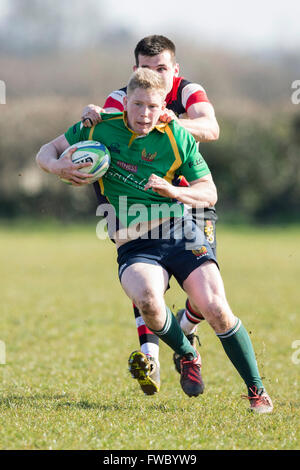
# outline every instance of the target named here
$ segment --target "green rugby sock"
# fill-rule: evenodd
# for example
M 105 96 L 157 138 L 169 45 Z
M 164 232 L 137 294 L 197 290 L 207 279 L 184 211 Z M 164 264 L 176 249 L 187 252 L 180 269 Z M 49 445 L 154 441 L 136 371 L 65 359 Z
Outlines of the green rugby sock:
M 157 331 L 149 328 L 153 333 L 160 337 L 160 339 L 173 349 L 173 351 L 181 356 L 184 356 L 191 353 L 195 359 L 197 355 L 195 350 L 181 329 L 175 317 L 166 305 L 166 321 L 164 326 L 161 330 Z
M 249 388 L 257 387 L 257 389 L 264 388 L 258 369 L 255 354 L 250 337 L 239 319 L 237 321 L 233 328 L 222 334 L 217 334 L 227 355 L 247 386 L 249 394 L 253 394 Z

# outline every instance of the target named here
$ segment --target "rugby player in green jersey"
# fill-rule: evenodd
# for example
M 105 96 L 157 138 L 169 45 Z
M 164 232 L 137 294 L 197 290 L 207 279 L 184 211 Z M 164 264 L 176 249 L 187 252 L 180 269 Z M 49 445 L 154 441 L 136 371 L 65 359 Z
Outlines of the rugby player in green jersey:
M 160 74 L 166 85 L 166 106 L 160 119 L 165 122 L 174 119 L 194 136 L 197 142 L 209 142 L 219 138 L 219 127 L 215 115 L 214 109 L 203 87 L 199 83 L 194 83 L 179 75 L 180 67 L 176 60 L 176 47 L 170 39 L 161 35 L 151 35 L 140 40 L 137 44 L 134 51 L 135 60 L 134 71 L 139 67 L 148 68 Z M 137 308 L 134 304 L 134 313 L 141 350 L 149 357 L 154 359 L 157 366 L 149 378 L 152 382 L 153 387 L 148 386 L 147 393 L 154 393 L 159 387 L 159 339 L 146 326 Z M 124 108 L 123 100 L 126 95 L 126 86 L 111 93 L 106 99 L 103 108 L 95 105 L 89 105 L 83 110 L 82 117 L 83 125 L 89 127 L 101 121 L 103 112 L 123 112 Z M 177 311 L 177 318 L 183 330 L 192 344 L 196 347 L 197 339 L 200 346 L 199 337 L 195 334 L 199 323 L 204 320 L 202 315 L 194 311 L 188 299 L 185 308 Z M 203 217 L 203 229 L 216 257 L 216 225 L 217 215 L 214 207 L 204 208 Z M 176 370 L 180 373 L 180 357 L 174 353 L 173 358 Z M 180 176 L 175 179 L 174 184 L 182 186 L 187 184 L 184 177 Z M 98 182 L 94 186 L 98 199 L 100 194 Z M 145 391 L 143 383 L 139 382 L 141 389 Z
M 79 172 L 71 160 L 71 150 L 61 159 L 57 159 L 70 145 L 88 138 L 101 141 L 111 150 L 111 166 L 100 182 L 102 194 L 109 202 L 103 210 L 115 209 L 114 223 L 108 217 L 108 230 L 117 246 L 120 282 L 126 294 L 138 307 L 148 328 L 157 335 L 181 357 L 181 387 L 188 396 L 197 396 L 203 392 L 200 357 L 183 332 L 174 316 L 165 304 L 164 297 L 171 274 L 186 292 L 195 311 L 201 312 L 221 341 L 225 351 L 247 386 L 251 409 L 260 413 L 272 412 L 272 402 L 265 390 L 258 370 L 254 351 L 248 334 L 241 322 L 232 312 L 226 298 L 223 283 L 213 251 L 192 216 L 183 212 L 183 205 L 187 204 L 198 209 L 214 205 L 217 199 L 217 192 L 207 165 L 198 151 L 193 136 L 174 121 L 161 124 L 158 119 L 164 109 L 165 83 L 158 74 L 150 70 L 138 69 L 129 81 L 124 113 L 103 116 L 103 120 L 90 131 L 78 123 L 65 133 L 42 147 L 37 156 L 37 164 L 46 171 L 67 179 L 75 185 L 87 184 L 90 176 Z M 140 352 L 136 352 L 131 355 L 132 373 L 135 378 L 143 377 L 146 385 L 150 367 L 147 357 Z M 188 187 L 174 187 L 171 182 L 177 170 L 191 183 Z M 137 217 L 132 209 L 137 203 L 142 217 Z M 128 204 L 120 203 L 125 196 Z

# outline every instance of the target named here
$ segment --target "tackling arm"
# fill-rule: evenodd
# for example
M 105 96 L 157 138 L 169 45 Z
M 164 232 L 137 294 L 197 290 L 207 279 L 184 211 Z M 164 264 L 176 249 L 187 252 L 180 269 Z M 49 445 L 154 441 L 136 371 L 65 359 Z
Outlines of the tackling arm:
M 192 105 L 188 108 L 187 113 L 187 119 L 179 118 L 178 122 L 193 135 L 196 141 L 201 142 L 205 142 L 217 140 L 219 137 L 219 126 L 216 118 L 214 109 L 211 103 L 205 102 L 200 102 Z

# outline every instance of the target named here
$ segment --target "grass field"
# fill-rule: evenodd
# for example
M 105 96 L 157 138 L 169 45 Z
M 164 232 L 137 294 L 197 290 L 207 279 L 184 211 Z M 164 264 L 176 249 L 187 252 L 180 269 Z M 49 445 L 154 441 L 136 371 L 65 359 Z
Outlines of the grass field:
M 120 286 L 117 276 L 115 248 L 109 241 L 98 241 L 94 227 L 24 227 L 0 228 L 1 278 L 0 340 L 6 345 L 6 364 L 0 365 L 0 449 L 96 449 L 145 450 L 256 449 L 300 449 L 299 417 L 300 413 L 299 391 L 300 353 L 291 344 L 300 338 L 299 308 L 300 304 L 300 229 L 252 228 L 226 228 L 218 225 L 219 260 L 229 302 L 250 333 L 257 355 L 260 370 L 275 407 L 273 414 L 259 416 L 249 413 L 248 402 L 240 397 L 247 390 L 224 353 L 221 344 L 207 324 L 200 326 L 201 350 L 206 391 L 202 397 L 193 398 L 186 397 L 181 389 L 178 376 L 173 367 L 170 350 L 163 343 L 160 354 L 162 387 L 160 393 L 153 397 L 145 397 L 127 371 L 127 359 L 130 352 L 139 346 L 130 304 Z M 173 280 L 166 296 L 168 304 L 175 310 L 183 305 L 186 297 Z

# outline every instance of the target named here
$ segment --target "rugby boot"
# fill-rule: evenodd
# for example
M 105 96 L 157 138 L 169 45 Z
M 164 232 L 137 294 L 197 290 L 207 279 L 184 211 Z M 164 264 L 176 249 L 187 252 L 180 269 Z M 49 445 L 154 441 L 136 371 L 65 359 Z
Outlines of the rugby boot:
M 160 370 L 159 366 L 153 357 L 149 356 L 145 354 L 140 351 L 135 351 L 130 354 L 128 361 L 128 367 L 132 377 L 137 380 L 144 394 L 149 395 L 153 395 L 159 391 L 160 387 Z
M 270 397 L 269 396 L 263 388 L 259 389 L 259 390 L 255 387 L 254 386 L 252 390 L 250 387 L 251 396 L 241 396 L 244 398 L 249 399 L 250 403 L 250 410 L 259 414 L 267 413 L 271 413 L 273 410 L 273 404 Z
M 203 393 L 204 389 L 204 385 L 201 374 L 201 359 L 198 351 L 195 359 L 191 353 L 190 353 L 182 357 L 180 362 L 181 366 L 181 374 L 180 383 L 183 390 L 189 397 L 196 396 Z
M 190 343 L 194 348 L 196 350 L 197 350 L 196 345 L 196 339 L 200 347 L 201 345 L 199 338 L 195 333 L 190 333 L 192 334 L 186 335 L 186 336 Z M 174 352 L 173 355 L 173 360 L 175 367 L 175 369 L 180 375 L 181 371 L 181 364 L 180 366 L 181 357 L 180 355 Z M 177 312 L 176 316 L 177 322 L 178 320 L 179 326 L 182 317 L 186 309 L 182 309 Z

